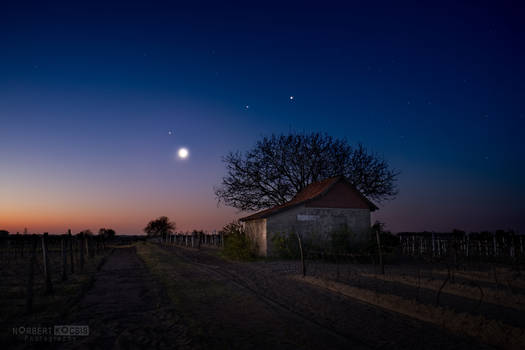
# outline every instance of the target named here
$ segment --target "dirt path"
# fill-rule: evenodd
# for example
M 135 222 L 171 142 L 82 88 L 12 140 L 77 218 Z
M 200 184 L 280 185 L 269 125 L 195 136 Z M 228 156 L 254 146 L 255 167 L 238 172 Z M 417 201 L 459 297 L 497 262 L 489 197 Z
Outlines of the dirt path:
M 201 252 L 179 248 L 166 248 L 165 252 L 180 260 L 173 278 L 195 283 L 215 281 L 215 285 L 229 292 L 207 297 L 205 291 L 195 302 L 190 298 L 184 301 L 191 306 L 192 316 L 206 327 L 205 338 L 211 338 L 210 346 L 225 348 L 226 341 L 234 339 L 228 348 L 267 348 L 271 346 L 279 348 L 346 348 L 430 349 L 446 348 L 451 349 L 489 348 L 472 339 L 451 334 L 437 327 L 318 288 L 300 284 L 287 278 L 269 274 L 262 269 L 254 268 L 253 264 L 230 263 L 214 256 Z
M 63 349 L 75 348 L 88 349 L 158 349 L 184 347 L 189 343 L 185 330 L 175 310 L 167 302 L 167 298 L 159 284 L 154 280 L 142 261 L 138 257 L 134 248 L 118 248 L 108 258 L 101 270 L 97 273 L 95 282 L 75 308 L 68 314 L 65 324 L 90 325 L 90 335 L 86 337 L 79 337 L 76 342 L 63 344 Z

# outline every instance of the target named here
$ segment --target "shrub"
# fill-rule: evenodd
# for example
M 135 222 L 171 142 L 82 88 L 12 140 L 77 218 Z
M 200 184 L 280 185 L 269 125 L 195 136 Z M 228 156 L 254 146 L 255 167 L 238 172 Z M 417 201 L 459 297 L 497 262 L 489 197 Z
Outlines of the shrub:
M 296 259 L 300 257 L 298 242 L 296 235 L 292 232 L 287 234 L 281 233 L 274 234 L 271 239 L 271 240 L 275 254 L 277 257 L 285 259 Z
M 224 245 L 223 254 L 228 258 L 235 260 L 253 260 L 257 255 L 257 246 L 251 238 L 247 236 L 242 227 L 239 223 L 233 222 L 224 227 L 222 231 L 224 236 Z

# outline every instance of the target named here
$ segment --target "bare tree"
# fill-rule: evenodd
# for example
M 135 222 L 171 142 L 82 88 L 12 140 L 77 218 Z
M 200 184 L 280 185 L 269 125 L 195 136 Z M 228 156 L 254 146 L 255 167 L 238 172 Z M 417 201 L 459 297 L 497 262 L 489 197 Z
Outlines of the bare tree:
M 258 210 L 285 203 L 291 199 L 300 191 L 310 184 L 331 177 L 343 175 L 364 195 L 377 202 L 394 198 L 398 191 L 395 183 L 400 173 L 390 168 L 386 161 L 377 155 L 369 152 L 362 144 L 352 147 L 343 139 L 336 139 L 325 134 L 314 133 L 306 134 L 272 135 L 257 142 L 256 146 L 245 154 L 231 152 L 223 158 L 227 171 L 220 186 L 213 188 L 218 201 L 241 210 Z

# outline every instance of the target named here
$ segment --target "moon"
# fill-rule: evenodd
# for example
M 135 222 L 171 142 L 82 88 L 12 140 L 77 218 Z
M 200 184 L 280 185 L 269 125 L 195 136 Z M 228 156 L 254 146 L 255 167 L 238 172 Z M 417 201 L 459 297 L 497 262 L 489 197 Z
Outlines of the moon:
M 189 153 L 188 149 L 183 147 L 178 150 L 178 157 L 181 159 L 186 159 L 189 155 Z

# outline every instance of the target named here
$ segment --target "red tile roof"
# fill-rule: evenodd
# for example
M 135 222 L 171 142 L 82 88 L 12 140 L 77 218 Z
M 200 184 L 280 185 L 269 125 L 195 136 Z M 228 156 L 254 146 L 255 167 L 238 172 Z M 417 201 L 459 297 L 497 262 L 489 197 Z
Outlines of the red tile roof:
M 253 214 L 240 219 L 240 221 L 247 221 L 265 218 L 277 213 L 307 202 L 326 194 L 336 183 L 343 181 L 350 185 L 368 205 L 371 211 L 379 209 L 358 190 L 341 175 L 310 184 L 301 191 L 291 200 L 285 203 Z

